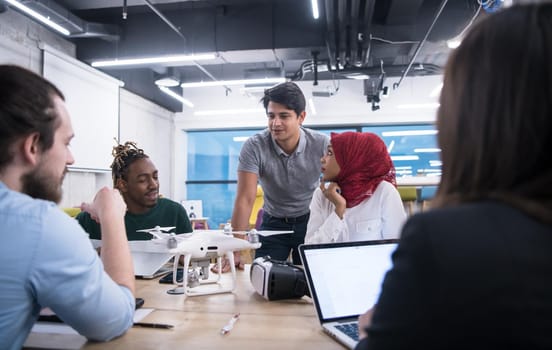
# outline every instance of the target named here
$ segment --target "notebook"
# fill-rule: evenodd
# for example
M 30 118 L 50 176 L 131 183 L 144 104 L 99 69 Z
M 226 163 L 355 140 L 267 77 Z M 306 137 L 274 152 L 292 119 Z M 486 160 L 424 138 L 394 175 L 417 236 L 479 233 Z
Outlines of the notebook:
M 133 261 L 134 269 L 134 273 L 137 278 L 146 279 L 152 279 L 172 271 L 172 266 L 166 266 L 168 261 L 175 255 L 169 253 L 167 248 L 163 245 L 154 244 L 150 241 L 129 241 L 129 244 Z M 101 240 L 97 240 L 91 239 L 94 248 L 101 247 Z
M 319 320 L 324 331 L 350 349 L 353 349 L 358 342 L 358 316 L 372 307 L 377 302 L 385 273 L 392 267 L 391 256 L 399 242 L 395 240 L 359 241 L 354 242 L 300 245 L 299 250 L 311 295 Z

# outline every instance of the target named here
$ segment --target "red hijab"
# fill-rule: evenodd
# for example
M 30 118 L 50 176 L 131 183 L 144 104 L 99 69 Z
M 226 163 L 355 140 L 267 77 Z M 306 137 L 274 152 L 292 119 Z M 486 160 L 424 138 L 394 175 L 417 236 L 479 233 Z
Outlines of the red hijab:
M 395 170 L 385 144 L 376 134 L 365 132 L 346 132 L 342 133 L 331 133 L 331 143 L 336 161 L 340 167 L 340 171 L 335 182 L 340 186 L 342 195 L 347 200 L 347 208 L 353 207 L 359 204 L 366 199 L 372 196 L 375 190 L 381 181 L 386 181 L 396 186 Z

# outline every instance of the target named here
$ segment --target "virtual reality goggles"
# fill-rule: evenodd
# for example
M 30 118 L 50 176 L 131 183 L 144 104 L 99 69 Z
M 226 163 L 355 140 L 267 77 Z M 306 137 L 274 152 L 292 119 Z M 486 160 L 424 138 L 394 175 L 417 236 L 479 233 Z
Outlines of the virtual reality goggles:
M 250 280 L 256 292 L 268 300 L 275 300 L 300 298 L 305 295 L 310 296 L 305 276 L 303 269 L 288 262 L 281 261 L 272 259 L 268 256 L 264 256 L 255 259 L 252 264 L 250 272 Z

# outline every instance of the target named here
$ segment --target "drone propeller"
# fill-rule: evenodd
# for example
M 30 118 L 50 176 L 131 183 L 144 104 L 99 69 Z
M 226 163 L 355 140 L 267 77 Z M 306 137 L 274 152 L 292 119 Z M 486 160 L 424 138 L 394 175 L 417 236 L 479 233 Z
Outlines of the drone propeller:
M 167 232 L 176 228 L 177 227 L 164 227 L 156 226 L 153 228 L 138 230 L 135 232 L 145 232 L 149 233 L 154 232 Z
M 253 230 L 245 231 L 232 231 L 233 234 L 255 234 L 255 233 L 262 236 L 269 236 L 283 234 L 290 234 L 294 232 L 295 231 L 289 230 L 285 230 L 281 231 L 275 230 L 259 230 L 251 229 Z

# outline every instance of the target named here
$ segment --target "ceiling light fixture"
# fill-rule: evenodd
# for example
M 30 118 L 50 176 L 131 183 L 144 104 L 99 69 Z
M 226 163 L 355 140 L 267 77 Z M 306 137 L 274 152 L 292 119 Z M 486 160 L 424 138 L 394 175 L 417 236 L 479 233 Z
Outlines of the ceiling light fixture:
M 205 116 L 222 115 L 226 115 L 249 114 L 263 114 L 263 116 L 266 112 L 261 108 L 256 108 L 254 109 L 230 109 L 214 110 L 210 110 L 196 111 L 195 110 L 194 115 L 199 116 Z
M 175 63 L 195 61 L 206 60 L 211 60 L 216 58 L 216 54 L 201 54 L 199 55 L 178 55 L 166 56 L 148 57 L 142 58 L 124 59 L 120 59 L 99 61 L 95 61 L 90 64 L 94 67 L 114 67 L 136 65 L 140 65 L 162 63 Z
M 186 99 L 180 95 L 175 92 L 171 90 L 167 87 L 163 86 L 159 86 L 159 89 L 166 94 L 181 102 L 185 105 L 191 108 L 195 107 L 194 106 L 192 102 Z
M 451 39 L 446 41 L 447 45 L 447 47 L 451 49 L 455 49 L 459 47 L 461 43 L 461 40 L 456 38 L 455 39 Z
M 410 136 L 431 135 L 435 135 L 439 132 L 436 130 L 404 130 L 402 131 L 388 131 L 382 132 L 382 136 L 386 137 L 395 136 Z
M 56 23 L 51 20 L 28 7 L 14 0 L 4 0 L 9 4 L 15 7 L 50 27 L 55 30 L 67 36 L 71 35 L 70 31 Z
M 319 17 L 319 11 L 318 4 L 318 0 L 311 0 L 312 8 L 313 17 L 314 19 L 318 19 Z
M 159 86 L 170 87 L 174 87 L 179 86 L 180 82 L 179 80 L 174 77 L 166 76 L 168 77 L 163 77 L 156 80 L 155 79 L 155 84 Z
M 285 82 L 287 80 L 281 76 L 276 78 L 270 78 L 252 79 L 232 80 L 208 81 L 196 82 L 186 83 L 182 83 L 181 86 L 183 88 L 208 87 L 219 86 L 244 85 L 249 84 L 253 85 L 254 84 L 269 84 L 271 85 Z

